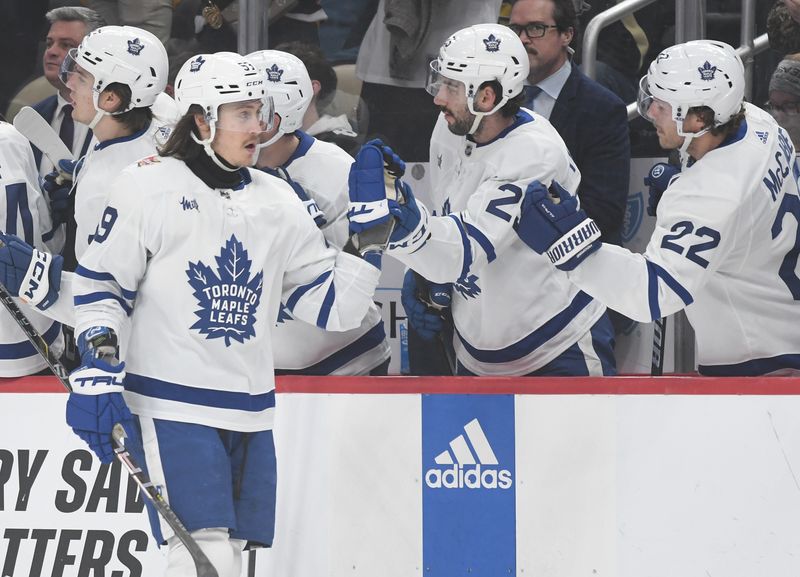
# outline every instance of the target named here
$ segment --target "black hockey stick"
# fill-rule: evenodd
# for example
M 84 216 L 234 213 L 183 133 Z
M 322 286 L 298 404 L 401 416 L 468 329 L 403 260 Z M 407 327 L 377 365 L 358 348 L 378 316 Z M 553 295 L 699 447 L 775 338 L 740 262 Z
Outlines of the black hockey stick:
M 666 336 L 666 316 L 655 320 L 653 324 L 653 343 L 651 367 L 651 376 L 661 376 L 663 372 L 664 356 Z
M 219 577 L 218 573 L 205 554 L 144 472 L 137 466 L 124 446 L 125 433 L 123 428 L 118 422 L 113 429 L 112 438 L 116 446 L 115 451 L 117 459 L 122 463 L 142 492 L 168 524 L 193 558 L 198 577 Z M 38 352 L 44 359 L 53 373 L 67 390 L 73 392 L 68 377 L 68 372 L 51 350 L 45 340 L 22 311 L 6 288 L 0 283 L 0 300 Z

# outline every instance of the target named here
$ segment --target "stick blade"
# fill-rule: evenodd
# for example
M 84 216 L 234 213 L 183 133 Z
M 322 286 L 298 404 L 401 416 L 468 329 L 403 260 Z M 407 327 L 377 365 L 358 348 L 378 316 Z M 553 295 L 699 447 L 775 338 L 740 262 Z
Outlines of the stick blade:
M 54 166 L 58 166 L 58 161 L 62 159 L 75 160 L 74 156 L 70 149 L 62 142 L 59 136 L 42 116 L 32 108 L 25 106 L 15 116 L 13 123 L 16 129 L 35 146 L 41 150 L 50 160 Z

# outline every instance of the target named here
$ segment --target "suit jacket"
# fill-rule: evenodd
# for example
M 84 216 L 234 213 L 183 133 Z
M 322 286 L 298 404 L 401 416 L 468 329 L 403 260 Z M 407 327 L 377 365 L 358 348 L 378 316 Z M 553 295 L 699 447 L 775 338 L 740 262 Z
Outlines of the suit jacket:
M 626 106 L 615 94 L 586 76 L 573 64 L 571 72 L 556 101 L 549 119 L 561 136 L 581 173 L 581 183 L 578 190 L 581 205 L 589 216 L 596 221 L 602 233 L 602 241 L 620 245 L 629 184 L 630 164 L 630 142 Z
M 52 95 L 32 105 L 32 108 L 38 112 L 48 123 L 51 123 L 58 105 L 57 95 Z M 88 130 L 87 135 L 79 153 L 74 150 L 76 157 L 84 155 L 88 149 L 89 144 L 93 136 L 92 130 Z M 37 168 L 37 170 L 41 168 L 42 152 L 32 144 L 31 146 L 33 150 Z

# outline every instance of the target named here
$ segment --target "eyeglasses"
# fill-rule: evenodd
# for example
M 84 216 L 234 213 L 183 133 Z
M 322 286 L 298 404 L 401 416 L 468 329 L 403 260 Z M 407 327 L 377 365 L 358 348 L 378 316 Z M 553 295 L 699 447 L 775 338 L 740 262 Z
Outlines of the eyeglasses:
M 793 115 L 800 114 L 800 102 L 790 102 L 779 105 L 766 102 L 762 107 L 765 111 L 769 112 L 782 113 Z
M 530 39 L 540 38 L 545 35 L 548 29 L 554 29 L 559 27 L 556 25 L 551 25 L 535 22 L 523 25 L 515 24 L 509 24 L 508 28 L 518 36 L 524 29 L 526 36 Z

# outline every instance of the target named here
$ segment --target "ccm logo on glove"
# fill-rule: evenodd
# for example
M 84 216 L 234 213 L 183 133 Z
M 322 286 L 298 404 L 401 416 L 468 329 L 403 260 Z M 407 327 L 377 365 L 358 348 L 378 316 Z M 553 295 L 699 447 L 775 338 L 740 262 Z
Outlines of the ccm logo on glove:
M 45 296 L 40 294 L 41 290 L 46 294 L 49 289 L 49 282 L 45 276 L 50 258 L 50 254 L 42 251 L 34 250 L 32 256 L 33 262 L 28 271 L 24 280 L 23 285 L 24 289 L 22 293 L 22 297 L 30 301 L 38 301 Z M 44 286 L 41 285 L 44 281 Z

